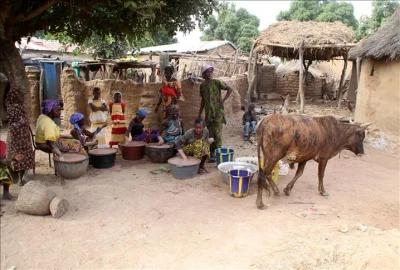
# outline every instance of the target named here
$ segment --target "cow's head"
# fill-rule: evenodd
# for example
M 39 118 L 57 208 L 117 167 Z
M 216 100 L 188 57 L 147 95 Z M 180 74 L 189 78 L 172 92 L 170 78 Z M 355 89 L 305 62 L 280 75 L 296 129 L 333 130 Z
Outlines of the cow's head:
M 365 124 L 349 124 L 350 128 L 349 126 L 348 132 L 349 130 L 347 141 L 345 148 L 348 150 L 352 151 L 354 154 L 358 155 L 362 155 L 364 154 L 364 150 L 363 143 L 365 136 L 365 131 L 367 127 L 373 124 L 374 123 L 367 123 Z

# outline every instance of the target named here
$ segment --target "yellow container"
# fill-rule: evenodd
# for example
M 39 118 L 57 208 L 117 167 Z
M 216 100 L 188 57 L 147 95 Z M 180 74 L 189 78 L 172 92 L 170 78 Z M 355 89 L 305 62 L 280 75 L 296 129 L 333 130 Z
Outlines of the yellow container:
M 279 171 L 280 163 L 278 160 L 278 163 L 277 163 L 272 171 L 272 179 L 275 184 L 278 185 L 278 181 Z M 265 168 L 264 167 L 264 158 L 261 158 L 261 169 Z

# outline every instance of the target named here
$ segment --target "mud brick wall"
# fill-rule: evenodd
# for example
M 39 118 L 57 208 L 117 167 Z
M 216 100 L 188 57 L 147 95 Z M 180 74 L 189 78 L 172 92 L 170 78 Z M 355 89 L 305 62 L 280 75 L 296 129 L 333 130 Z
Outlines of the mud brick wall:
M 265 65 L 261 66 L 260 83 L 258 86 L 259 93 L 262 95 L 259 96 L 263 96 L 262 94 L 266 94 L 273 93 L 276 91 L 276 66 L 271 64 L 272 65 Z
M 299 87 L 299 72 L 294 72 L 285 75 L 285 76 L 276 78 L 276 93 L 283 95 L 288 95 L 295 97 L 297 94 Z M 305 92 L 305 97 L 310 98 L 317 99 L 322 98 L 322 91 L 323 79 L 319 78 L 314 78 L 309 72 L 307 80 L 307 86 L 304 86 Z

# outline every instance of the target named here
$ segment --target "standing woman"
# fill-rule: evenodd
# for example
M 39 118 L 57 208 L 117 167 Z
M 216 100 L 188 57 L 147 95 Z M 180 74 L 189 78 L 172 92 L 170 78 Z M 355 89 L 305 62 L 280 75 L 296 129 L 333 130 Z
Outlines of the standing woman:
M 7 95 L 5 100 L 5 104 L 8 118 L 8 134 L 9 152 L 10 156 L 22 155 L 23 159 L 17 160 L 13 163 L 13 170 L 18 173 L 19 178 L 18 181 L 19 186 L 23 184 L 23 176 L 26 175 L 28 170 L 34 167 L 34 155 L 28 119 L 24 107 L 24 92 L 19 88 L 11 88 L 9 83 L 7 80 L 6 91 Z
M 170 117 L 169 112 L 169 106 L 174 105 L 179 105 L 179 101 L 185 101 L 182 93 L 181 84 L 179 80 L 172 76 L 174 72 L 174 67 L 172 65 L 164 67 L 164 77 L 162 83 L 162 87 L 160 90 L 160 97 L 155 109 L 156 113 L 161 103 L 163 107 L 162 116 L 162 121 Z
M 124 142 L 125 138 L 125 134 L 127 130 L 125 118 L 124 114 L 125 112 L 126 104 L 121 102 L 122 100 L 122 94 L 119 92 L 115 92 L 113 96 L 113 101 L 109 105 L 112 124 L 111 137 L 111 141 L 109 142 L 110 148 L 114 145 L 118 145 L 118 143 L 123 142 Z
M 107 121 L 108 116 L 107 115 L 108 110 L 106 105 L 105 100 L 100 98 L 101 92 L 100 88 L 96 87 L 93 90 L 93 98 L 88 100 L 88 103 L 92 111 L 90 115 L 90 120 L 92 125 L 91 128 L 91 132 L 95 132 L 98 128 L 103 126 Z M 96 135 L 96 139 L 98 142 L 98 148 L 107 148 L 107 146 L 105 138 L 105 129 L 103 129 Z

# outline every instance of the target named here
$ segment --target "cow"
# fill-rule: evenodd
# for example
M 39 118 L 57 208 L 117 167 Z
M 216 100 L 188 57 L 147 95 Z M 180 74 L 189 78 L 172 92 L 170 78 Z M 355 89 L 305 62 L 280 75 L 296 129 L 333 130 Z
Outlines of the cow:
M 364 125 L 344 123 L 332 116 L 285 115 L 275 114 L 267 116 L 259 123 L 257 131 L 257 151 L 259 164 L 258 185 L 258 191 L 256 204 L 259 209 L 264 209 L 264 205 L 262 201 L 262 192 L 264 187 L 269 195 L 271 194 L 270 186 L 274 192 L 274 195 L 278 195 L 279 191 L 276 185 L 272 180 L 271 173 L 277 162 L 281 160 L 291 164 L 298 163 L 297 171 L 294 177 L 288 184 L 284 190 L 285 195 L 290 195 L 291 191 L 296 180 L 302 176 L 307 161 L 313 159 L 319 163 L 318 168 L 318 176 L 319 180 L 318 191 L 323 196 L 329 196 L 324 188 L 323 183 L 324 172 L 329 159 L 335 156 L 342 150 L 347 149 L 358 155 L 364 154 L 363 141 L 365 137 L 365 129 L 371 124 L 362 124 Z M 261 168 L 261 151 L 264 158 L 263 170 Z

